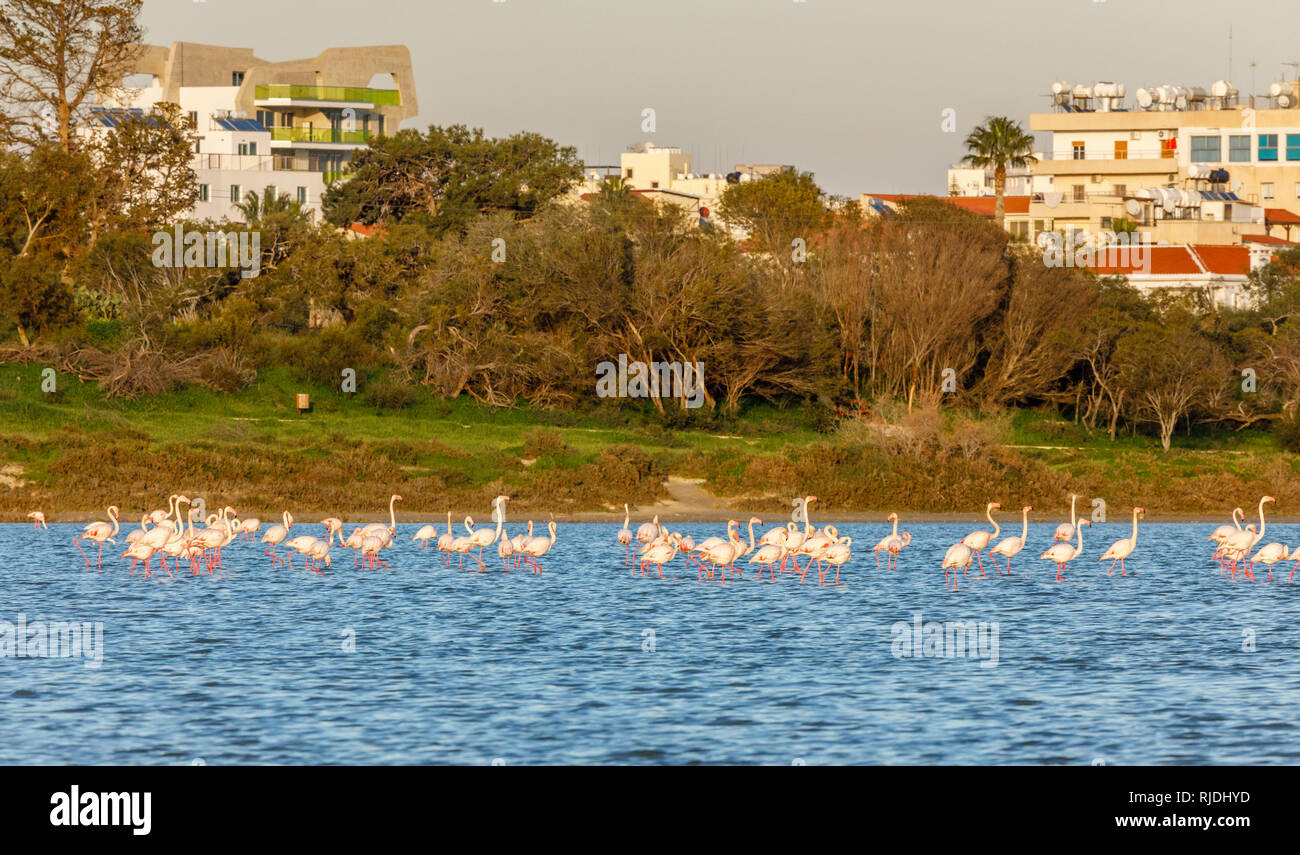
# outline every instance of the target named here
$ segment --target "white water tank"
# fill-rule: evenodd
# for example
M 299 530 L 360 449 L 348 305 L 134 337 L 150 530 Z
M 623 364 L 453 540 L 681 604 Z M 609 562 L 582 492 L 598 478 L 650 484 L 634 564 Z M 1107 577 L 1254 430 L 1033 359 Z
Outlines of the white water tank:
M 1147 109 L 1151 107 L 1155 101 L 1152 91 L 1146 88 L 1138 88 L 1135 93 L 1135 98 L 1137 105 L 1143 109 Z

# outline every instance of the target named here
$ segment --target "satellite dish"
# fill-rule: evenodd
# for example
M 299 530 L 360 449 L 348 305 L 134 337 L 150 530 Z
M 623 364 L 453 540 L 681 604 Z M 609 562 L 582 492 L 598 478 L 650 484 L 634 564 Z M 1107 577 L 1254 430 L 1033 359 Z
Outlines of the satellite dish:
M 1125 209 L 1128 214 L 1135 217 L 1140 215 L 1142 209 L 1140 203 L 1134 199 L 1130 199 L 1125 204 Z

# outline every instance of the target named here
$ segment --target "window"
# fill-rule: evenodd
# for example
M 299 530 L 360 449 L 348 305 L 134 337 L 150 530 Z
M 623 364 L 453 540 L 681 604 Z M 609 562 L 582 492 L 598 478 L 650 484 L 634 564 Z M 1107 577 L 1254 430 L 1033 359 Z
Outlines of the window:
M 1297 199 L 1300 199 L 1300 182 L 1296 182 L 1294 189 L 1294 194 Z
M 1221 137 L 1217 136 L 1191 136 L 1191 151 L 1190 158 L 1192 163 L 1216 163 L 1221 161 Z
M 262 110 L 258 110 L 256 113 L 256 118 L 259 124 L 264 128 L 272 127 L 274 122 L 274 115 L 272 111 Z
M 1111 230 L 1113 227 L 1113 218 L 1106 216 L 1101 218 L 1100 225 L 1103 230 Z
M 1259 134 L 1259 149 L 1258 158 L 1260 162 L 1278 160 L 1278 134 Z
M 198 121 L 198 115 L 197 111 L 188 111 L 188 119 L 192 126 L 197 127 Z
M 1233 135 L 1229 137 L 1229 162 L 1251 162 L 1251 140 L 1249 135 Z
M 1288 134 L 1286 137 L 1286 157 L 1287 161 L 1300 161 L 1300 134 Z
M 280 126 L 284 128 L 291 128 L 293 125 L 293 116 L 292 112 L 284 111 L 280 113 Z
M 1127 196 L 1127 184 L 1115 184 L 1113 187 L 1113 194 L 1119 197 L 1123 197 Z
M 232 74 L 232 86 L 241 86 L 244 80 L 245 73 L 241 71 L 234 71 Z
M 238 144 L 238 154 L 242 156 L 248 154 L 248 147 L 247 143 L 242 143 L 242 142 Z
M 230 188 L 230 198 L 232 205 L 237 204 L 241 201 L 241 187 L 237 184 L 232 184 Z
M 1085 159 L 1085 142 L 1081 141 L 1074 141 L 1072 144 L 1072 159 L 1077 160 Z
M 1167 159 L 1175 158 L 1177 153 L 1177 137 L 1172 136 L 1161 141 L 1161 157 Z
M 257 155 L 257 144 L 254 140 L 247 143 L 248 149 L 248 153 L 251 155 Z
M 627 179 L 633 179 L 633 168 L 628 168 L 624 171 L 626 172 L 625 177 Z
M 1075 202 L 1082 202 L 1086 201 L 1086 185 L 1077 184 L 1072 186 L 1073 194 L 1072 200 Z
M 1275 197 L 1275 185 L 1271 182 L 1265 182 L 1260 184 L 1261 192 L 1261 198 L 1264 200 L 1273 200 Z
M 208 184 L 199 184 L 199 201 L 204 202 L 210 201 L 210 188 Z
M 658 189 L 660 185 L 658 181 L 652 181 L 651 184 L 652 189 Z
M 1126 140 L 1118 140 L 1114 142 L 1114 159 L 1119 160 L 1123 160 L 1127 159 L 1128 149 L 1128 144 Z
M 297 200 L 299 204 L 307 204 L 307 188 L 303 186 L 299 186 L 297 189 Z

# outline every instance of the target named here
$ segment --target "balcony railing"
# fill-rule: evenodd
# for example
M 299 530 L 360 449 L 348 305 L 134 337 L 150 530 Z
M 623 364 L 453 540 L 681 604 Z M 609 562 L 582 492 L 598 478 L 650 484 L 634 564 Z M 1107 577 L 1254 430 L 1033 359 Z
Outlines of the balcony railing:
M 269 99 L 280 99 L 371 103 L 377 106 L 401 106 L 399 90 L 376 89 L 357 87 L 342 87 L 303 85 L 260 85 L 255 87 L 255 98 L 260 100 Z
M 270 129 L 272 141 L 304 142 L 309 143 L 329 143 L 366 144 L 372 136 L 372 132 L 367 130 L 348 131 L 299 127 L 277 127 Z

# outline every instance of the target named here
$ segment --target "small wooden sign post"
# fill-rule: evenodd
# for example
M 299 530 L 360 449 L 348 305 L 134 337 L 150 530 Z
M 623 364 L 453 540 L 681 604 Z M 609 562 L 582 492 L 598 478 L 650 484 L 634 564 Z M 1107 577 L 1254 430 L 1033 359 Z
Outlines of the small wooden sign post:
M 300 414 L 304 414 L 310 411 L 310 402 L 308 394 L 298 393 L 296 396 L 296 405 Z

